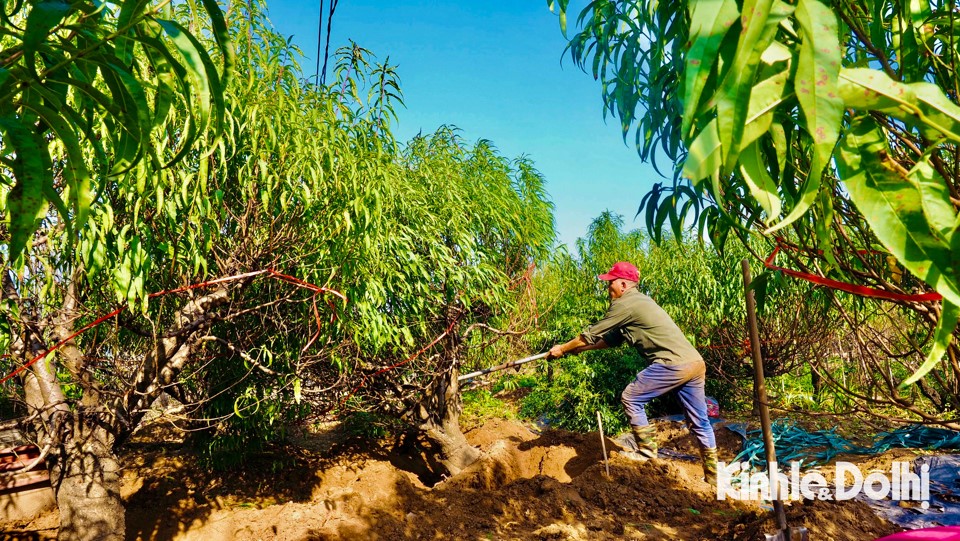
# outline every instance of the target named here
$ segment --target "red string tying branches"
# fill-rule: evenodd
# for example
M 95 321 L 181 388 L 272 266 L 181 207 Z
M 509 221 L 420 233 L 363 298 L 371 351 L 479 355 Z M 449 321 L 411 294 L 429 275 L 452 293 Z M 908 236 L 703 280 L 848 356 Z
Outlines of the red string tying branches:
M 340 403 L 336 409 L 341 409 L 350 398 L 360 389 L 365 385 L 368 379 L 397 368 L 414 360 L 436 344 L 450 333 L 457 322 L 455 319 L 447 328 L 447 329 L 428 344 L 415 353 L 404 360 L 388 367 L 382 369 L 370 375 L 364 376 L 359 385 L 352 390 Z
M 765 267 L 809 282 L 846 292 L 862 296 L 895 301 L 920 302 L 937 301 L 943 299 L 939 293 L 931 292 L 920 294 L 903 294 L 885 291 L 868 287 L 839 281 L 774 265 L 773 261 L 782 246 L 778 245 L 764 262 Z
M 319 336 L 321 331 L 321 323 L 316 302 L 317 296 L 322 293 L 330 293 L 341 299 L 344 303 L 348 302 L 346 297 L 341 293 L 333 289 L 317 286 L 294 277 L 277 272 L 271 269 L 266 269 L 220 278 L 200 283 L 148 294 L 148 298 L 154 298 L 166 295 L 254 277 L 263 275 L 307 289 L 313 292 L 312 300 L 314 313 L 317 325 L 317 330 L 302 351 L 310 347 Z M 121 313 L 125 309 L 121 307 L 107 314 L 88 324 L 33 358 L 4 377 L 0 382 L 2 384 L 17 375 L 62 346 L 90 329 L 97 326 Z M 334 307 L 331 301 L 326 301 L 332 311 Z

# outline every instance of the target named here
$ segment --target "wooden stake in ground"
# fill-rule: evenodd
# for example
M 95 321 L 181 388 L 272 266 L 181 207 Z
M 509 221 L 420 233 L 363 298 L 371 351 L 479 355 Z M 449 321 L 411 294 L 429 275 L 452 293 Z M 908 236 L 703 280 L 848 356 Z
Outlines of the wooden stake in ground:
M 748 260 L 744 259 L 741 263 L 742 267 L 750 342 L 754 368 L 754 376 L 755 396 L 757 400 L 765 449 L 768 472 L 771 482 L 770 486 L 776 518 L 781 533 L 785 533 L 786 540 L 789 541 L 790 530 L 788 530 L 783 502 L 779 498 L 778 479 L 773 470 L 776 466 L 776 456 L 772 433 L 772 428 L 767 401 L 758 327 L 757 322 L 754 292 L 750 287 L 752 279 Z
M 597 411 L 598 424 L 601 443 L 602 448 L 603 452 L 604 461 L 606 472 L 607 477 L 609 477 L 609 466 L 605 447 L 605 443 L 604 432 L 602 426 L 602 420 L 601 416 L 600 411 Z

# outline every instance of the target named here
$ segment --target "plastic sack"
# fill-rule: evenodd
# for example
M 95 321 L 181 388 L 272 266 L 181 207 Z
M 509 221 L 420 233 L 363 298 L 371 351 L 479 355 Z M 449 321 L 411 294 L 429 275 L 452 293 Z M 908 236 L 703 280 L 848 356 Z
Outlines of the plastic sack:
M 718 402 L 714 397 L 707 396 L 706 399 L 707 407 L 707 411 L 708 417 L 714 418 L 718 418 L 720 415 L 720 407 Z

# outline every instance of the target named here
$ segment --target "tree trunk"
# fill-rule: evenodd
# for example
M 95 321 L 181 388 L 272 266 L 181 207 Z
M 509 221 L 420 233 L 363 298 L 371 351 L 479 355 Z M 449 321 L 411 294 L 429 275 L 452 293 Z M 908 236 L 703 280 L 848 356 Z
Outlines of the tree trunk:
M 125 537 L 125 511 L 120 494 L 121 482 L 121 471 L 119 462 L 113 450 L 114 437 L 109 429 L 109 423 L 95 415 L 80 412 L 71 414 L 69 421 L 63 425 L 64 434 L 61 440 L 59 458 L 50 474 L 60 513 L 60 527 L 58 539 L 62 541 L 122 541 Z
M 461 402 L 457 378 L 460 372 L 454 368 L 436 378 L 427 396 L 420 406 L 420 423 L 418 441 L 425 452 L 425 458 L 428 467 L 438 478 L 454 476 L 480 458 L 482 452 L 468 443 L 459 426 L 459 417 L 461 410 Z
M 71 411 L 49 359 L 42 359 L 34 364 L 24 377 L 25 400 L 31 411 L 40 414 L 33 423 L 39 445 L 52 449 L 51 483 L 54 489 L 60 516 L 59 539 L 71 541 L 123 540 L 125 536 L 124 508 L 120 496 L 121 475 L 118 461 L 113 451 L 113 437 L 102 415 L 98 417 L 84 413 L 84 407 Z M 38 343 L 29 348 L 33 352 L 41 351 Z
M 23 377 L 24 397 L 32 416 L 38 443 L 51 449 L 51 479 L 60 513 L 59 539 L 71 541 L 122 541 L 125 537 L 125 512 L 120 493 L 122 475 L 115 448 L 131 433 L 145 413 L 147 404 L 160 393 L 164 386 L 172 384 L 190 358 L 193 337 L 208 325 L 210 312 L 227 301 L 227 289 L 218 289 L 207 295 L 193 299 L 179 310 L 169 337 L 159 339 L 133 375 L 133 385 L 121 395 L 107 402 L 89 377 L 84 377 L 83 357 L 74 343 L 68 343 L 60 354 L 75 382 L 80 383 L 84 390 L 82 403 L 70 407 L 54 367 L 57 358 L 51 355 L 33 364 Z M 41 330 L 28 329 L 10 350 L 17 356 L 26 359 L 45 351 Z M 64 313 L 56 319 L 52 335 L 61 340 L 71 335 L 73 302 L 64 302 Z

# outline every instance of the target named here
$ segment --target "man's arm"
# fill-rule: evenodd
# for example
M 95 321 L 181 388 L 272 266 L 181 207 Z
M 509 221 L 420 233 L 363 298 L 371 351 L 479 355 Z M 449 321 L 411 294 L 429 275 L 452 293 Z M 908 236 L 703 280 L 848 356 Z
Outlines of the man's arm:
M 594 343 L 590 344 L 583 340 L 582 335 L 578 336 L 564 344 L 559 344 L 554 346 L 550 349 L 548 358 L 559 358 L 566 354 L 578 354 L 585 351 L 600 349 L 604 349 L 609 347 L 605 340 L 601 338 Z

